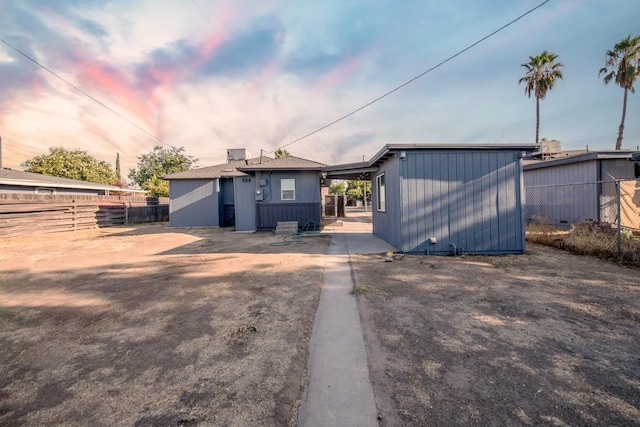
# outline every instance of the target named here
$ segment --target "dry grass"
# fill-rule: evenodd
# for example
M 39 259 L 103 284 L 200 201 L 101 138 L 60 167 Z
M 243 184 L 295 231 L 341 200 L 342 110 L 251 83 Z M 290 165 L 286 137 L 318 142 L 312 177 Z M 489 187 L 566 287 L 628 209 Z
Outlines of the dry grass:
M 609 259 L 629 265 L 640 266 L 640 238 L 629 232 L 623 232 L 621 243 L 621 251 L 618 250 L 618 242 L 617 229 L 608 224 L 585 222 L 573 226 L 568 230 L 562 230 L 543 224 L 531 224 L 527 226 L 527 241 L 552 246 L 559 249 L 563 249 L 575 254 L 595 256 L 604 259 Z

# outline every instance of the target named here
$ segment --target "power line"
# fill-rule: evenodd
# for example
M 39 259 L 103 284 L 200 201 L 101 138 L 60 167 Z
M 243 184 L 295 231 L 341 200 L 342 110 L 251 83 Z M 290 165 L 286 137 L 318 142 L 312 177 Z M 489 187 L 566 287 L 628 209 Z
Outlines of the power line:
M 546 0 L 489 34 L 432 67 L 418 75 L 360 107 L 321 127 L 305 135 L 275 149 L 271 153 L 278 149 L 281 149 L 307 138 L 357 113 L 397 91 L 436 69 L 491 37 L 501 31 L 543 6 L 551 0 Z
M 18 53 L 34 63 L 43 69 L 68 85 L 85 96 L 130 124 L 161 143 L 166 145 L 171 148 L 175 148 L 158 137 L 152 134 L 134 122 L 128 119 L 113 109 L 78 87 L 62 77 L 53 71 L 10 44 L 1 38 L 0 41 L 1 42 Z

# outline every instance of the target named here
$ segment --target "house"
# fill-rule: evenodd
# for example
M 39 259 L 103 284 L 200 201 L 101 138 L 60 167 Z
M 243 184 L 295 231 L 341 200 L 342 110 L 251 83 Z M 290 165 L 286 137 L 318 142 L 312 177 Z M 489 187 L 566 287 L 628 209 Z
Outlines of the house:
M 297 221 L 301 227 L 312 221 L 320 223 L 321 217 L 321 170 L 324 165 L 313 161 L 291 156 L 275 159 L 265 157 L 248 159 L 244 149 L 228 150 L 228 163 L 173 174 L 163 177 L 170 181 L 170 226 L 175 227 L 224 227 L 235 226 L 236 231 L 271 230 L 276 228 L 277 222 L 286 221 Z
M 593 221 L 616 223 L 618 216 L 618 197 L 628 200 L 629 209 L 640 212 L 637 200 L 640 196 L 636 179 L 640 178 L 640 153 L 629 151 L 559 151 L 544 158 L 535 158 L 526 160 L 523 167 L 526 198 L 525 217 L 529 220 L 557 226 L 566 226 L 585 221 Z M 622 193 L 619 197 L 617 180 L 628 180 L 622 182 Z M 640 227 L 639 220 L 628 226 Z
M 9 169 L 0 168 L 0 193 L 23 194 L 69 195 L 108 195 L 112 192 L 143 193 L 145 191 L 124 189 L 114 186 L 83 181 L 52 176 Z
M 371 178 L 372 189 L 373 233 L 404 252 L 430 254 L 512 254 L 524 252 L 526 246 L 522 190 L 522 162 L 524 157 L 535 149 L 534 144 L 506 145 L 476 145 L 390 144 L 384 146 L 370 161 L 347 165 L 328 166 L 323 169 L 327 177 L 341 179 Z

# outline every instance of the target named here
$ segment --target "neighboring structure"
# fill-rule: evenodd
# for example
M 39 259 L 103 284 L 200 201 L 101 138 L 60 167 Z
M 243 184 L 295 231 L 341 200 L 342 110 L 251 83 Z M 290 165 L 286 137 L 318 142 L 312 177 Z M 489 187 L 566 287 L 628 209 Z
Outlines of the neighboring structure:
M 522 158 L 536 149 L 535 145 L 474 145 L 389 144 L 385 146 L 368 162 L 347 165 L 329 166 L 323 169 L 328 178 L 345 179 L 368 178 L 372 180 L 373 233 L 405 252 L 431 254 L 507 254 L 524 252 L 526 243 L 522 194 Z
M 618 216 L 618 188 L 615 180 L 632 180 L 640 178 L 640 163 L 633 161 L 634 156 L 638 157 L 638 152 L 624 151 L 599 151 L 593 152 L 574 151 L 557 153 L 544 159 L 529 159 L 524 162 L 524 179 L 526 195 L 526 204 L 525 215 L 527 220 L 538 221 L 557 226 L 567 226 L 584 221 L 596 221 L 615 223 Z M 630 200 L 635 199 L 636 182 L 623 183 L 624 188 L 634 192 L 628 196 Z
M 297 221 L 300 227 L 311 221 L 321 222 L 321 169 L 324 165 L 316 162 L 291 156 L 277 159 L 263 158 L 245 159 L 241 149 L 228 150 L 229 163 L 172 174 L 165 177 L 170 183 L 170 226 L 175 227 L 218 227 L 235 226 L 237 231 L 265 230 L 276 229 L 276 222 L 289 221 Z
M 0 193 L 25 194 L 73 195 L 108 195 L 114 192 L 143 193 L 145 191 L 125 189 L 113 186 L 39 174 L 9 169 L 0 168 Z

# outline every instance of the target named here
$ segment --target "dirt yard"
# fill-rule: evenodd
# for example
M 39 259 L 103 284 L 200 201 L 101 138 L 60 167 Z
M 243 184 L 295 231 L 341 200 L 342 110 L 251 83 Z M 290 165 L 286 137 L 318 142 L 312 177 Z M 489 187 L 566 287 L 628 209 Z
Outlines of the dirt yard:
M 621 426 L 640 425 L 640 271 L 589 257 L 581 257 L 543 246 L 529 245 L 530 253 L 521 256 L 452 258 L 446 257 L 405 256 L 390 263 L 379 256 L 352 256 L 356 290 L 368 351 L 371 378 L 383 426 L 412 425 L 478 425 Z
M 304 238 L 305 244 L 270 246 L 281 239 L 269 233 L 239 234 L 224 230 L 172 230 L 162 223 L 4 240 L 0 249 L 0 425 L 113 425 L 158 426 L 208 424 L 223 425 L 294 425 L 307 364 L 308 344 L 319 293 L 328 238 Z

